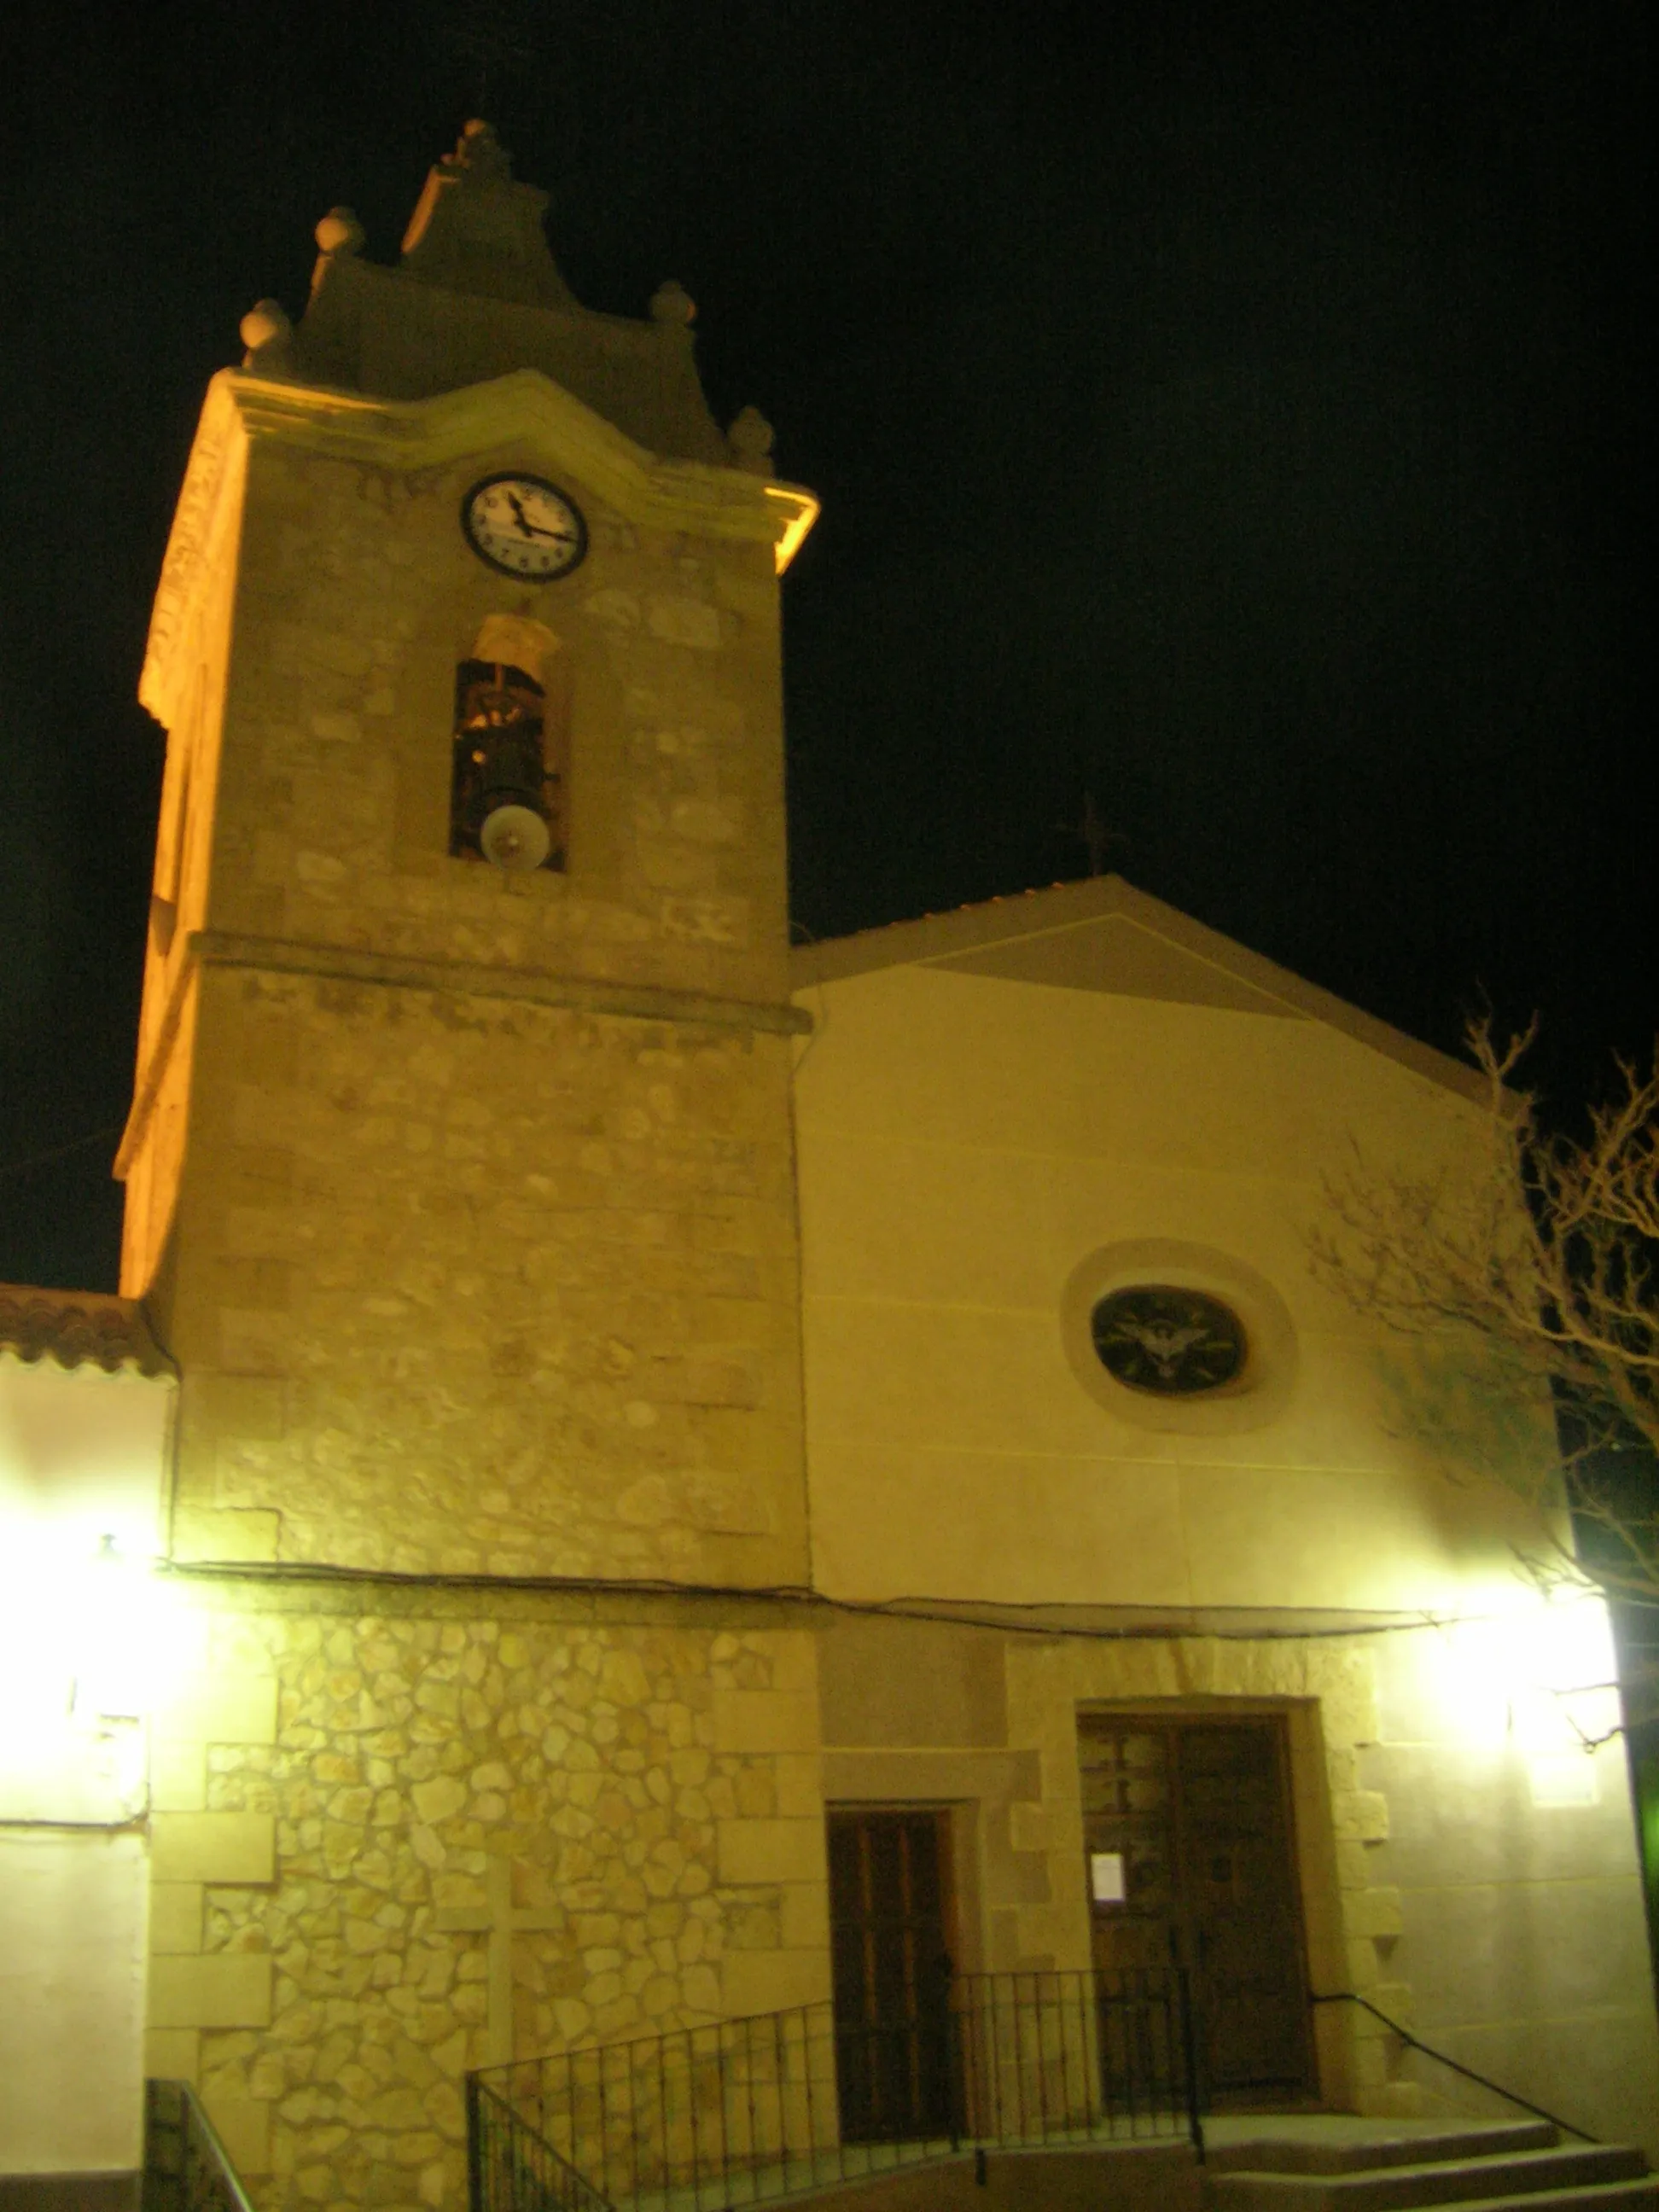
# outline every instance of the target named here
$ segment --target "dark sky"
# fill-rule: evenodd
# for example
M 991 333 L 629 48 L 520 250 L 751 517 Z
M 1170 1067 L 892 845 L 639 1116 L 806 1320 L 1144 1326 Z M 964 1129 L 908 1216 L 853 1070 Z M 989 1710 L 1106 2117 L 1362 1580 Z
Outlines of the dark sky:
M 64 3 L 7 28 L 0 460 L 0 1279 L 112 1286 L 120 1204 L 107 1170 L 129 1091 L 161 741 L 133 697 L 154 582 L 202 391 L 258 295 L 303 306 L 317 217 L 344 200 L 389 259 L 428 167 L 479 103 L 477 33 L 498 44 L 482 100 L 528 179 L 551 189 L 554 251 L 589 305 L 635 314 L 668 275 L 696 297 L 705 380 L 721 420 L 752 399 L 776 422 L 782 471 L 820 492 L 826 512 L 786 586 L 794 912 L 805 930 L 829 935 L 1085 872 L 1071 823 L 1091 793 L 1131 879 L 1404 1028 L 1449 1048 L 1483 990 L 1504 1018 L 1545 1017 L 1538 1076 L 1564 1104 L 1596 1087 L 1615 1048 L 1645 1053 L 1659 1021 L 1650 749 L 1650 65 L 1641 0 L 1140 1 L 1021 9 L 902 0 L 501 0 L 497 6 Z

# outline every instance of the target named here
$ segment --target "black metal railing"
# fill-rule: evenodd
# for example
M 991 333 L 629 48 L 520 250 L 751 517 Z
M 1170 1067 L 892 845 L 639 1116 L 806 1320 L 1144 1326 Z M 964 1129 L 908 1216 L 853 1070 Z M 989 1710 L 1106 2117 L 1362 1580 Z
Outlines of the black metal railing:
M 191 2086 L 182 2081 L 152 2080 L 146 2082 L 144 2163 L 141 2197 L 142 2212 L 253 2212 L 253 2209 L 224 2147 Z
M 1026 2145 L 1079 2139 L 1114 2141 L 1187 2136 L 1202 2156 L 1203 2139 L 1189 1990 L 1185 1972 L 1172 1968 L 1106 1972 L 1102 1970 L 975 1975 L 961 1978 L 953 1987 L 951 2012 L 961 2081 L 963 2132 L 975 2142 Z
M 613 2212 L 613 2208 L 556 2148 L 474 2073 L 466 2081 L 469 2212 Z
M 684 2212 L 714 2212 L 950 2156 L 965 2148 L 1070 2147 L 1163 2138 L 1204 2149 L 1186 1977 L 1176 1969 L 1109 1974 L 1093 1970 L 960 1977 L 934 2007 L 892 2018 L 837 2014 L 828 2002 L 486 2069 L 469 2080 L 476 2212 L 638 2212 L 670 2200 Z
M 1600 2140 L 1583 2129 L 1422 2040 L 1360 1994 L 1350 1991 L 1309 1992 L 1310 2006 L 1345 2003 L 1361 2008 L 1399 2039 L 1402 2045 L 1435 2062 L 1538 2118 L 1591 2145 Z

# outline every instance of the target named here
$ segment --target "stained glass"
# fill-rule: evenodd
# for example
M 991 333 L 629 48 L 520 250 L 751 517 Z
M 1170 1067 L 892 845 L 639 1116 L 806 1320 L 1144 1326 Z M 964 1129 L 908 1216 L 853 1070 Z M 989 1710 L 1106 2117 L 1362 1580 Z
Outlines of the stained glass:
M 1109 1373 L 1128 1388 L 1160 1395 L 1190 1395 L 1223 1388 L 1242 1374 L 1247 1354 L 1247 1340 L 1239 1317 L 1219 1300 L 1202 1291 L 1169 1285 L 1139 1285 L 1112 1291 L 1095 1305 L 1091 1317 L 1092 1340 L 1097 1355 Z

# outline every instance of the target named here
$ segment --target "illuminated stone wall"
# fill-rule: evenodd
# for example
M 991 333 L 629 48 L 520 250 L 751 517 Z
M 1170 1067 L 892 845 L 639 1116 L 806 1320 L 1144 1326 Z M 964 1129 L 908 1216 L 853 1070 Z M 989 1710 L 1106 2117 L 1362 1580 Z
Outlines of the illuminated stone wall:
M 404 1571 L 665 1576 L 701 1583 L 791 1583 L 805 1578 L 786 1041 L 733 1029 L 623 1020 L 569 1009 L 285 975 L 214 974 L 203 989 L 192 1169 L 180 1212 L 172 1340 L 184 1368 L 174 1542 L 182 1556 L 304 1559 Z
M 233 664 L 226 688 L 208 917 L 214 926 L 349 948 L 720 994 L 757 1002 L 781 994 L 785 948 L 777 584 L 769 543 L 725 544 L 701 535 L 694 512 L 651 526 L 631 521 L 599 486 L 586 443 L 550 452 L 548 439 L 481 400 L 467 450 L 442 466 L 393 476 L 378 454 L 340 460 L 303 449 L 312 416 L 253 447 L 242 517 Z M 487 617 L 526 614 L 551 632 L 571 692 L 569 866 L 520 876 L 448 858 L 450 754 L 456 665 L 470 657 Z M 514 459 L 562 481 L 588 516 L 592 551 L 571 576 L 538 587 L 489 570 L 465 544 L 456 516 L 469 483 Z
M 159 595 L 143 696 L 170 732 L 137 1096 L 121 1162 L 130 1186 L 125 1270 L 181 1370 L 168 1549 L 217 1576 L 168 1579 L 185 1645 L 153 1730 L 150 2070 L 198 2081 L 238 2163 L 267 2203 L 457 2206 L 465 2196 L 460 2083 L 469 2066 L 818 1998 L 829 1989 L 812 1643 L 775 1604 L 504 1589 L 489 1577 L 591 1577 L 765 1589 L 806 1580 L 789 1044 L 802 1019 L 787 1003 L 776 542 L 794 504 L 742 470 L 653 459 L 542 376 L 516 376 L 401 407 L 230 374 L 210 391 Z M 568 867 L 515 876 L 447 854 L 454 675 L 492 615 L 549 631 L 569 708 Z M 582 567 L 546 586 L 492 573 L 464 544 L 458 517 L 466 487 L 509 466 L 553 477 L 582 507 L 592 548 Z M 336 1580 L 260 1581 L 270 1566 L 330 1569 Z
M 788 1036 L 802 1022 L 787 1003 L 775 501 L 758 481 L 735 470 L 653 461 L 542 378 L 511 379 L 398 410 L 228 374 L 210 392 L 159 599 L 143 696 L 171 728 L 137 1100 L 122 1158 L 130 1188 L 125 1272 L 183 1371 L 173 1543 L 176 1556 L 544 1574 L 636 1574 L 766 1587 L 805 1580 Z M 447 853 L 454 675 L 489 615 L 529 616 L 552 634 L 571 700 L 568 870 L 516 875 Z M 540 587 L 489 571 L 465 545 L 457 519 L 465 486 L 508 464 L 552 474 L 584 507 L 592 550 L 570 577 Z
M 179 1692 L 155 1723 L 149 2070 L 194 2080 L 260 2203 L 459 2206 L 465 2200 L 461 2076 L 469 2066 L 812 2001 L 829 1994 L 814 1648 L 811 1634 L 701 1607 L 503 1595 L 492 1603 L 415 1592 L 272 1592 L 258 1611 L 228 1591 L 175 1587 L 192 1650 Z M 492 1986 L 491 1955 L 511 1976 Z

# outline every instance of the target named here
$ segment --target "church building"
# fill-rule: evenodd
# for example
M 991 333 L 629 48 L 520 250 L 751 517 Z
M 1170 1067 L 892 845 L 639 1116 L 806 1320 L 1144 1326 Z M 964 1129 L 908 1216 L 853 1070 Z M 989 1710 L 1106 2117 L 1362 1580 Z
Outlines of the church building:
M 1351 1159 L 1458 1173 L 1481 1144 L 1483 1097 L 1465 1070 L 1112 877 L 789 949 L 779 585 L 817 503 L 772 473 L 770 430 L 752 410 L 721 431 L 700 390 L 686 294 L 667 283 L 639 322 L 580 307 L 548 252 L 544 201 L 477 123 L 430 173 L 395 266 L 371 260 L 349 210 L 327 215 L 304 317 L 262 301 L 205 398 L 157 593 L 140 695 L 167 739 L 133 1105 L 117 1164 L 127 1193 L 121 1297 L 0 1293 L 0 1511 L 13 1585 L 68 1562 L 52 1696 L 0 1734 L 0 2175 L 96 2177 L 110 2211 L 136 2203 L 143 2078 L 191 2084 L 258 2210 L 464 2206 L 469 2073 L 723 2022 L 830 2008 L 838 2035 L 904 1991 L 1018 1989 L 1066 1977 L 1181 1977 L 1212 2108 L 1494 2117 L 1514 2108 L 1409 2046 L 1388 2022 L 1590 2132 L 1659 2151 L 1659 2048 L 1623 1744 L 1603 1735 L 1612 1657 L 1600 1604 L 1547 1602 L 1516 1564 L 1531 1528 L 1500 1457 L 1553 1451 L 1547 1407 L 1462 1407 L 1470 1454 L 1455 1466 L 1412 1422 L 1413 1371 L 1310 1266 L 1330 1182 Z M 840 2127 L 877 2134 L 882 2081 L 854 2084 L 842 2039 Z M 921 2068 L 909 2119 L 939 2133 Z

